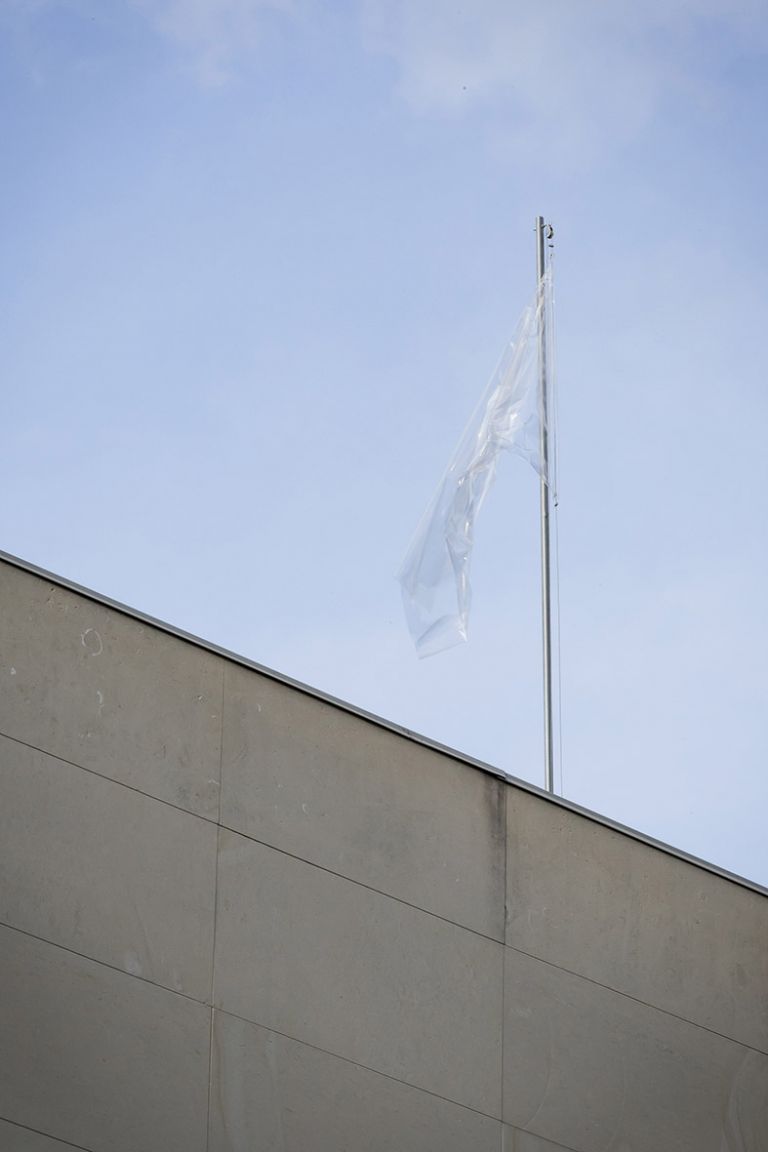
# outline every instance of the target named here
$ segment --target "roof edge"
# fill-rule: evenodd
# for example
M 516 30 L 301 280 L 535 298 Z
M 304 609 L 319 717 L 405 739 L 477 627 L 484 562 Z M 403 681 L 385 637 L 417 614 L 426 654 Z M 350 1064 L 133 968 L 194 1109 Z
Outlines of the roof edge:
M 768 887 L 702 859 L 540 787 L 530 782 L 511 775 L 494 766 L 340 699 L 202 638 L 4 551 L 0 549 L 0 561 L 31 574 L 184 641 L 295 689 L 344 711 L 503 781 L 510 785 L 683 861 L 768 898 Z

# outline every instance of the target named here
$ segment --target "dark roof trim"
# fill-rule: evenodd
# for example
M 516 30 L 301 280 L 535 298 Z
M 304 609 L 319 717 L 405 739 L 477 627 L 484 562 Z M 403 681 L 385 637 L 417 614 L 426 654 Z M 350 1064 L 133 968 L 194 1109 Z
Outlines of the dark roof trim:
M 553 794 L 529 782 L 509 775 L 495 767 L 332 696 L 187 632 L 5 552 L 0 549 L 0 561 L 27 572 L 166 633 L 305 693 L 342 710 L 499 779 L 513 786 L 654 848 L 764 896 L 768 896 L 768 888 L 692 855 L 566 799 Z

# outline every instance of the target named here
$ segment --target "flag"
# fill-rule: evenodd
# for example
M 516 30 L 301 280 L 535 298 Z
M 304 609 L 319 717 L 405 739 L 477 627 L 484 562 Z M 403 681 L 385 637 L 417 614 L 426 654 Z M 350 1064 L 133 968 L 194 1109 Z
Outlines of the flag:
M 398 574 L 407 623 L 419 657 L 429 656 L 467 640 L 471 594 L 470 567 L 476 519 L 494 479 L 500 453 L 506 449 L 526 459 L 541 476 L 545 474 L 540 452 L 541 430 L 544 409 L 539 382 L 538 359 L 539 321 L 543 311 L 551 307 L 551 273 L 549 269 L 541 280 L 534 300 L 523 312 L 512 341 L 507 345 L 477 408 L 465 430 L 436 493 L 423 516 Z

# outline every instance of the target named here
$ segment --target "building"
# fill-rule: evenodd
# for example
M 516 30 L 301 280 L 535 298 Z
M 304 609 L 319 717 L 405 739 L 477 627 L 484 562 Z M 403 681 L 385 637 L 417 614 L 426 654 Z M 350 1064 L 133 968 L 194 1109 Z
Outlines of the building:
M 768 1149 L 768 891 L 523 784 L 7 556 L 0 563 L 0 988 L 0 1148 L 6 1152 L 445 1152 L 762 1152 Z

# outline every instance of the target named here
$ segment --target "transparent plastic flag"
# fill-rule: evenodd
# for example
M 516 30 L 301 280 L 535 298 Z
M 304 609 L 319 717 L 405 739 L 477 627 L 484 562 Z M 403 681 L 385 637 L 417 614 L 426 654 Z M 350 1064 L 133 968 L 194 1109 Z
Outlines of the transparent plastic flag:
M 470 567 L 476 519 L 494 479 L 499 455 L 507 449 L 525 458 L 541 476 L 544 468 L 540 455 L 540 435 L 544 409 L 539 382 L 538 357 L 539 318 L 543 309 L 551 313 L 551 270 L 546 271 L 532 304 L 524 310 L 513 338 L 507 347 L 458 445 L 441 482 L 420 523 L 398 574 L 407 623 L 419 657 L 430 656 L 467 640 L 471 596 Z

